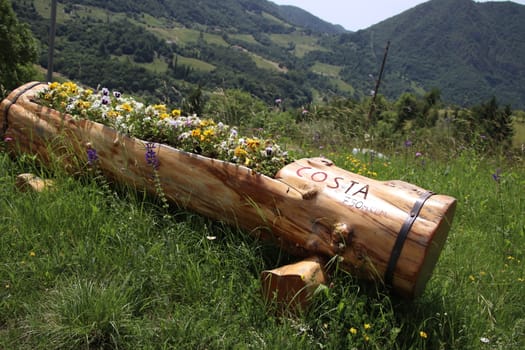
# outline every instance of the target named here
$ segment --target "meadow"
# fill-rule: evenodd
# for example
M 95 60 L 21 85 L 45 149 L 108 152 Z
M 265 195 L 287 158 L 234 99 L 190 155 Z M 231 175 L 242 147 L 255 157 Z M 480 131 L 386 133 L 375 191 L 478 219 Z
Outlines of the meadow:
M 525 275 L 523 266 L 525 254 L 525 171 L 522 161 L 510 161 L 498 155 L 487 156 L 468 148 L 449 157 L 414 156 L 417 144 L 389 155 L 388 160 L 356 155 L 343 147 L 323 152 L 338 165 L 352 171 L 374 171 L 377 180 L 400 179 L 458 199 L 458 207 L 448 239 L 424 294 L 415 300 L 405 300 L 390 294 L 381 287 L 360 281 L 343 271 L 336 271 L 329 285 L 318 288 L 310 308 L 301 313 L 277 314 L 275 308 L 265 302 L 261 295 L 260 272 L 291 262 L 295 259 L 237 229 L 174 206 L 166 208 L 159 199 L 146 196 L 132 189 L 112 184 L 97 174 L 89 172 L 72 176 L 64 173 L 59 166 L 43 169 L 31 154 L 13 157 L 0 153 L 0 349 L 398 349 L 521 349 L 525 347 Z M 54 189 L 39 193 L 18 191 L 15 185 L 16 176 L 27 171 L 55 181 Z

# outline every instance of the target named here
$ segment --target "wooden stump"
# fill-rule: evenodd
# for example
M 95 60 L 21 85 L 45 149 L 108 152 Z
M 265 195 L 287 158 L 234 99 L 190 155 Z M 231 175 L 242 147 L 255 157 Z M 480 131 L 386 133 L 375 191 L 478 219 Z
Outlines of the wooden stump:
M 299 309 L 304 310 L 308 308 L 314 292 L 319 285 L 327 283 L 327 275 L 322 264 L 322 259 L 314 257 L 293 264 L 287 265 L 271 270 L 266 270 L 261 273 L 261 279 L 263 295 L 268 304 L 275 304 L 280 311 L 289 311 L 293 312 Z
M 52 188 L 54 184 L 52 180 L 42 179 L 33 174 L 29 173 L 25 173 L 17 176 L 15 184 L 17 188 L 21 191 L 28 191 L 41 192 Z

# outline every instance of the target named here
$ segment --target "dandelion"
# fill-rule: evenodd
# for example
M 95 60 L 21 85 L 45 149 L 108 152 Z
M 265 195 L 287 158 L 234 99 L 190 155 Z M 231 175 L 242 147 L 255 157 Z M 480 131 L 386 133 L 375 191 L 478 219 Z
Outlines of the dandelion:
M 367 323 L 364 324 L 364 329 L 367 330 L 371 328 L 371 324 Z
M 35 257 L 36 255 L 37 254 L 33 251 L 30 251 L 29 254 L 30 257 Z
M 476 278 L 472 275 L 469 275 L 469 277 L 470 281 L 474 282 Z
M 420 331 L 419 334 L 420 337 L 424 339 L 427 339 L 428 337 L 427 333 L 424 331 Z
M 356 335 L 358 331 L 357 330 L 356 328 L 352 327 L 349 329 L 349 333 L 353 334 L 351 335 Z

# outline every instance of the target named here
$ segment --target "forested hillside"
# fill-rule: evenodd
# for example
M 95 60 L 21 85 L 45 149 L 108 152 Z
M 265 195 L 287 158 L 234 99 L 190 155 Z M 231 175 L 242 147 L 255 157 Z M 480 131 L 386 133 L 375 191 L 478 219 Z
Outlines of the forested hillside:
M 284 98 L 288 106 L 296 107 L 341 96 L 359 99 L 370 94 L 374 87 L 387 41 L 390 45 L 385 73 L 380 92 L 393 100 L 407 91 L 421 96 L 437 87 L 444 102 L 465 106 L 481 103 L 495 96 L 499 102 L 521 108 L 525 107 L 525 96 L 520 92 L 525 83 L 525 43 L 521 37 L 525 30 L 525 7 L 511 2 L 476 3 L 471 0 L 432 0 L 364 30 L 345 33 L 340 26 L 331 25 L 296 7 L 282 6 L 263 0 L 231 0 L 218 2 L 207 0 L 191 3 L 180 0 L 123 0 L 113 1 L 91 0 L 59 0 L 55 70 L 70 78 L 94 86 L 98 84 L 173 101 L 195 91 L 233 88 L 246 91 L 268 103 Z M 29 24 L 41 43 L 41 65 L 46 68 L 50 10 L 49 0 L 18 0 L 12 4 L 20 20 Z

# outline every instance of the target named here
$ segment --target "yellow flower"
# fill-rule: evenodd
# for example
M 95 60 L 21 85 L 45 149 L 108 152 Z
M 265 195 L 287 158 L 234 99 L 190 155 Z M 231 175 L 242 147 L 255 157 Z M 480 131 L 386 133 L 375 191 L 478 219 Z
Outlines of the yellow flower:
M 250 149 L 255 150 L 260 146 L 260 140 L 253 138 L 255 139 L 248 138 L 246 141 L 247 145 Z
M 10 286 L 7 282 L 7 284 L 5 284 L 5 288 L 8 289 L 10 288 Z
M 234 151 L 234 156 L 239 157 L 243 157 L 247 156 L 247 152 L 239 146 L 237 146 Z
M 165 119 L 169 117 L 169 114 L 164 112 L 165 113 L 161 113 L 159 117 L 160 117 L 161 120 Z
M 167 110 L 166 105 L 162 104 L 155 104 L 157 105 L 153 105 L 153 108 L 160 113 L 166 113 Z
M 37 254 L 33 251 L 30 251 L 29 256 L 31 257 L 35 257 L 36 255 Z
M 353 335 L 357 334 L 357 329 L 353 327 L 352 326 L 349 330 L 349 332 Z
M 364 324 L 364 329 L 367 330 L 371 328 L 371 324 L 367 323 Z
M 201 134 L 201 129 L 199 128 L 192 130 L 191 135 L 193 137 L 199 137 Z
M 107 115 L 108 117 L 115 118 L 119 116 L 120 114 L 120 113 L 114 110 L 109 110 L 111 111 L 108 111 Z
M 132 105 L 126 102 L 121 105 L 120 106 L 121 109 L 127 112 L 129 112 L 133 111 L 133 107 L 131 106 Z
M 368 342 L 370 338 L 368 335 L 364 335 L 364 338 L 365 342 Z
M 58 88 L 60 84 L 57 82 L 53 82 L 49 85 L 49 89 L 52 90 L 56 89 Z
M 475 277 L 473 275 L 469 275 L 469 279 L 472 281 L 475 281 Z
M 428 338 L 428 336 L 426 332 L 424 331 L 420 331 L 419 334 L 421 338 L 426 339 Z
M 171 115 L 175 117 L 181 116 L 181 110 L 179 109 L 174 109 L 171 111 Z

